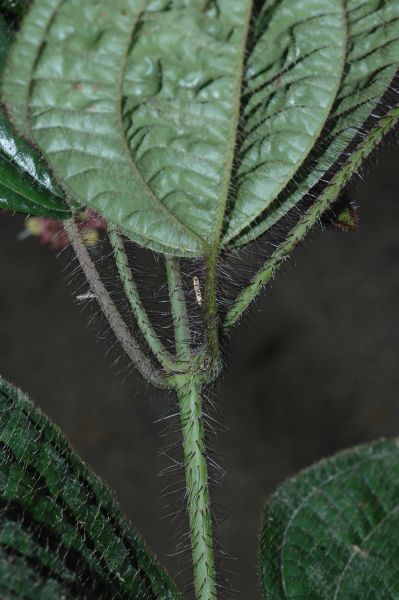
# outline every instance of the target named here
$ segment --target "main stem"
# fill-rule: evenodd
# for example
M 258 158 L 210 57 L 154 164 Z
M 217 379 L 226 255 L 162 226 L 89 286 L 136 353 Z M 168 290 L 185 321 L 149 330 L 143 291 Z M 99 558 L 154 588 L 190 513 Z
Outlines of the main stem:
M 177 380 L 176 389 L 180 407 L 180 411 L 187 494 L 187 503 L 190 529 L 195 592 L 196 600 L 216 600 L 217 596 L 216 585 L 216 576 L 214 558 L 212 525 L 205 440 L 202 412 L 201 383 L 192 375 L 181 375 Z
M 196 600 L 216 600 L 217 598 L 213 543 L 213 538 L 205 438 L 203 422 L 203 403 L 201 395 L 202 385 L 200 367 L 196 364 L 198 360 L 191 351 L 191 338 L 185 298 L 181 279 L 179 263 L 176 259 L 166 257 L 165 263 L 174 329 L 177 361 L 183 372 L 174 375 L 173 381 L 179 402 L 186 484 L 187 506 L 189 521 L 194 581 Z

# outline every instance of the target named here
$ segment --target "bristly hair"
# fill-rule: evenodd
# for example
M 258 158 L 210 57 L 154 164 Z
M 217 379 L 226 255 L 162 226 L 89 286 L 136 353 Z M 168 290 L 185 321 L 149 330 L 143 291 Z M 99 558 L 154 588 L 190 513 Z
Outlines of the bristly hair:
M 165 483 L 160 494 L 164 502 L 162 518 L 172 522 L 175 534 L 170 556 L 178 556 L 183 562 L 177 574 L 178 581 L 188 597 L 192 597 L 194 592 L 191 575 L 192 564 L 191 551 L 191 546 L 186 505 L 187 501 L 184 466 L 181 437 L 180 411 L 175 395 L 171 393 L 168 402 L 168 408 L 156 423 L 161 426 L 160 436 L 164 441 L 164 446 L 161 452 L 161 458 L 165 465 L 158 475 Z M 230 593 L 234 592 L 230 582 L 232 575 L 229 565 L 232 559 L 219 542 L 217 532 L 219 527 L 225 520 L 228 513 L 225 505 L 220 500 L 221 493 L 220 488 L 225 472 L 219 463 L 220 437 L 226 434 L 227 428 L 222 423 L 220 417 L 220 406 L 215 402 L 213 397 L 214 391 L 209 388 L 204 390 L 203 397 L 203 420 L 206 438 L 208 479 L 212 501 L 212 522 L 214 534 L 214 542 L 215 558 L 217 565 L 217 582 L 221 597 L 227 600 L 231 598 Z
M 175 395 L 169 392 L 162 392 L 165 403 L 165 412 L 157 421 L 157 425 L 161 425 L 160 437 L 165 443 L 160 455 L 164 465 L 159 475 L 166 481 L 160 493 L 165 503 L 163 517 L 171 522 L 175 530 L 174 542 L 171 555 L 177 554 L 186 558 L 186 566 L 179 570 L 178 577 L 189 595 L 192 591 L 191 579 L 188 575 L 192 566 L 190 553 L 191 549 L 187 516 L 185 478 L 181 439 L 181 429 L 179 409 Z M 151 251 L 139 247 L 131 241 L 123 240 L 128 260 L 144 306 L 158 335 L 170 352 L 174 354 L 173 327 L 163 258 Z M 132 367 L 121 350 L 116 338 L 89 290 L 88 284 L 83 276 L 78 261 L 66 247 L 60 253 L 68 264 L 65 268 L 67 283 L 74 288 L 74 295 L 79 308 L 88 315 L 89 324 L 95 327 L 98 340 L 106 353 L 115 353 L 114 363 L 125 377 Z M 212 521 L 215 532 L 227 516 L 226 506 L 218 501 L 220 483 L 225 471 L 219 464 L 218 453 L 218 439 L 226 430 L 219 417 L 220 406 L 214 401 L 213 391 L 208 387 L 203 394 L 203 420 L 206 438 L 207 458 L 210 491 L 212 495 Z M 180 260 L 184 292 L 188 310 L 193 352 L 198 351 L 205 342 L 203 291 L 205 266 L 203 260 Z M 115 265 L 112 249 L 108 237 L 104 234 L 97 245 L 89 250 L 93 262 L 117 309 L 130 329 L 141 341 L 143 348 L 146 343 L 135 323 Z M 228 599 L 232 590 L 230 582 L 231 574 L 225 565 L 230 557 L 217 540 L 216 534 L 215 555 L 218 566 L 218 585 L 223 597 Z

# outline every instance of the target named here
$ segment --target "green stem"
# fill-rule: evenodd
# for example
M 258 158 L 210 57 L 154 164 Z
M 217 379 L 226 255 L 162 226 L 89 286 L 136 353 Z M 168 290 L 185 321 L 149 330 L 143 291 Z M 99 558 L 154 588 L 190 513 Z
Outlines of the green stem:
M 228 332 L 258 295 L 295 248 L 336 199 L 341 191 L 353 175 L 360 167 L 369 154 L 373 151 L 383 138 L 399 121 L 399 107 L 395 107 L 389 111 L 385 117 L 381 118 L 377 125 L 359 145 L 341 169 L 336 174 L 315 202 L 303 215 L 289 233 L 285 240 L 280 244 L 272 255 L 255 275 L 245 289 L 240 293 L 226 316 L 223 327 L 224 332 Z
M 216 600 L 217 596 L 216 585 L 216 576 L 214 558 L 212 525 L 204 430 L 202 412 L 201 384 L 194 375 L 187 374 L 176 377 L 176 389 L 180 407 L 181 425 L 183 437 L 183 452 L 186 476 L 187 502 L 191 541 L 194 584 L 196 600 Z
M 168 283 L 169 293 L 174 330 L 176 353 L 177 360 L 184 362 L 190 361 L 191 357 L 190 346 L 191 342 L 191 338 L 186 305 L 178 260 L 170 257 L 165 257 L 165 264 Z
M 125 293 L 130 305 L 138 326 L 150 349 L 165 369 L 172 372 L 174 368 L 174 362 L 172 357 L 163 345 L 154 329 L 142 304 L 137 287 L 133 279 L 124 247 L 123 241 L 114 225 L 109 223 L 108 225 L 109 239 L 113 248 L 114 258 Z
M 217 263 L 219 252 L 219 248 L 215 247 L 212 252 L 207 258 L 204 297 L 205 295 L 205 322 L 207 338 L 208 354 L 211 361 L 210 367 L 211 373 L 217 375 L 220 371 L 221 356 L 220 351 L 220 335 L 219 318 L 217 306 Z
M 149 359 L 141 349 L 139 344 L 130 331 L 118 311 L 108 291 L 102 281 L 99 274 L 83 241 L 77 225 L 73 217 L 71 219 L 64 221 L 64 228 L 71 243 L 92 292 L 96 298 L 99 305 L 103 313 L 115 335 L 124 350 L 138 370 L 148 382 L 157 387 L 163 388 L 168 387 L 168 380 L 154 367 Z
M 192 354 L 190 347 L 191 339 L 185 298 L 181 278 L 178 260 L 166 257 L 165 262 L 174 328 L 176 354 L 179 362 L 177 366 L 185 372 L 176 373 L 172 380 L 177 394 L 180 410 L 180 417 L 183 441 L 183 452 L 185 469 L 187 496 L 187 506 L 191 539 L 192 559 L 196 600 L 216 600 L 216 575 L 214 561 L 212 526 L 205 438 L 203 422 L 201 390 L 203 377 L 201 367 L 197 364 L 198 358 Z

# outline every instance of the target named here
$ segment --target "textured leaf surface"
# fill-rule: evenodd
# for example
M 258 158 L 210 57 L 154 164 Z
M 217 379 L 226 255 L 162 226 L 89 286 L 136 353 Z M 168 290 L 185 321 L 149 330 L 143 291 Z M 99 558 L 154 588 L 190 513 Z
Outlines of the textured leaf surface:
M 6 75 L 5 100 L 20 128 L 29 133 L 47 156 L 60 182 L 81 204 L 88 205 L 121 227 L 128 236 L 149 247 L 183 255 L 200 255 L 219 243 L 224 232 L 226 241 L 252 223 L 281 190 L 306 158 L 327 118 L 342 75 L 346 30 L 341 0 L 309 0 L 301 4 L 294 0 L 269 1 L 252 6 L 250 0 L 170 1 L 109 0 L 100 4 L 94 0 L 36 0 L 23 26 Z
M 326 121 L 336 95 L 343 71 L 346 45 L 346 24 L 342 2 L 308 0 L 304 2 L 292 1 L 265 1 L 255 24 L 255 44 L 246 62 L 242 94 L 242 107 L 240 141 L 236 155 L 236 170 L 232 183 L 233 197 L 224 241 L 228 242 L 246 228 L 266 209 L 295 173 L 309 153 Z
M 55 184 L 43 159 L 36 150 L 17 134 L 3 108 L 0 105 L 0 207 L 10 210 L 32 215 L 60 218 L 66 218 L 70 213 L 63 199 L 63 193 Z M 13 37 L 0 14 L 0 78 L 1 78 L 11 42 Z
M 348 33 L 347 65 L 338 94 L 325 128 L 322 133 L 321 140 L 305 163 L 301 172 L 295 179 L 295 187 L 291 187 L 278 198 L 262 216 L 256 225 L 235 241 L 234 245 L 241 245 L 249 242 L 271 227 L 299 202 L 312 187 L 320 181 L 327 183 L 331 177 L 328 173 L 329 169 L 340 160 L 342 153 L 355 138 L 386 92 L 399 68 L 399 3 L 395 0 L 348 0 L 346 6 Z
M 180 598 L 172 582 L 146 548 L 137 534 L 133 532 L 117 508 L 109 491 L 95 475 L 91 473 L 73 452 L 59 430 L 18 390 L 0 378 L 0 597 L 24 599 L 89 599 L 176 600 Z
M 291 599 L 345 600 L 358 598 L 374 600 L 399 598 L 398 566 L 399 560 L 399 441 L 382 441 L 352 449 L 313 466 L 279 488 L 267 506 L 261 539 L 261 572 L 265 598 L 274 600 Z

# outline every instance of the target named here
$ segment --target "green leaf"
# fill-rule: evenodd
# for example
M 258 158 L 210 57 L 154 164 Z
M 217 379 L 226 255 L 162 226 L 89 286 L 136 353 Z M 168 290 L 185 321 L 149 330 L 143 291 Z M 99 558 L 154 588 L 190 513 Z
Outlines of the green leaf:
M 382 2 L 375 0 L 348 0 L 346 5 L 348 32 L 348 47 L 346 61 L 346 67 L 338 94 L 320 141 L 305 163 L 302 170 L 295 178 L 295 185 L 284 191 L 262 216 L 257 224 L 231 243 L 234 247 L 248 243 L 270 228 L 281 219 L 321 180 L 326 185 L 334 173 L 331 166 L 343 163 L 342 156 L 349 144 L 356 139 L 361 142 L 364 135 L 363 126 L 389 88 L 399 67 L 399 3 L 395 0 L 386 0 Z
M 330 459 L 317 463 L 280 487 L 270 500 L 266 508 L 261 538 L 261 574 L 265 598 L 275 600 L 307 598 L 321 600 L 344 600 L 359 598 L 387 599 L 399 597 L 399 580 L 397 571 L 399 559 L 399 441 L 380 441 L 343 452 Z
M 331 207 L 342 192 L 354 173 L 358 172 L 364 162 L 378 147 L 386 136 L 397 128 L 399 121 L 399 104 L 375 121 L 374 125 L 350 154 L 341 167 L 334 175 L 315 200 L 303 213 L 284 237 L 264 263 L 251 279 L 248 285 L 242 289 L 226 315 L 223 327 L 226 333 L 234 325 L 263 288 L 271 279 L 313 227 Z
M 284 189 L 308 155 L 326 122 L 338 90 L 343 70 L 347 38 L 345 15 L 342 2 L 318 1 L 294 2 L 290 0 L 283 2 L 264 2 L 256 23 L 256 42 L 247 60 L 242 96 L 241 135 L 242 139 L 235 158 L 237 166 L 232 185 L 233 190 L 232 209 L 224 239 L 225 245 L 245 231 L 269 207 L 274 198 Z
M 52 176 L 39 153 L 15 131 L 8 118 L 0 107 L 0 208 L 32 215 L 61 219 L 67 219 L 71 213 L 65 202 L 63 193 L 55 183 Z
M 0 208 L 32 215 L 64 219 L 70 216 L 70 211 L 64 200 L 64 194 L 56 184 L 43 159 L 38 152 L 19 135 L 15 131 L 3 108 L 0 105 Z M 0 78 L 1 78 L 12 39 L 12 34 L 0 14 Z
M 60 431 L 17 389 L 0 378 L 0 598 L 39 599 L 106 598 L 140 600 L 177 600 L 181 598 L 170 579 L 121 514 L 107 488 L 82 462 L 74 453 Z
M 341 0 L 309 0 L 300 4 L 294 0 L 269 1 L 252 6 L 251 0 L 176 0 L 172 6 L 169 0 L 110 0 L 100 3 L 94 0 L 36 0 L 24 21 L 7 70 L 3 96 L 17 125 L 41 147 L 63 188 L 81 204 L 89 206 L 123 229 L 130 238 L 156 250 L 188 256 L 202 255 L 238 233 L 260 215 L 303 163 L 324 125 L 334 101 L 343 70 L 346 41 L 345 17 Z

